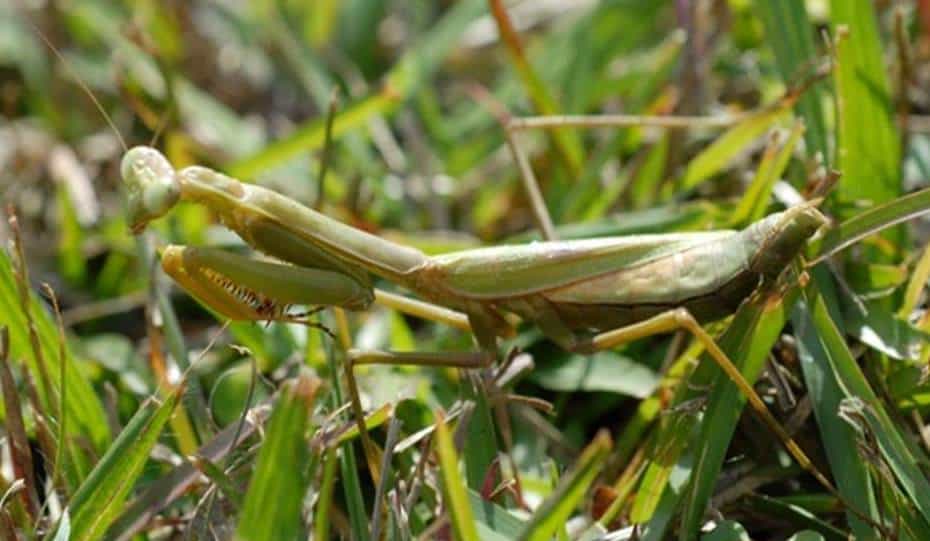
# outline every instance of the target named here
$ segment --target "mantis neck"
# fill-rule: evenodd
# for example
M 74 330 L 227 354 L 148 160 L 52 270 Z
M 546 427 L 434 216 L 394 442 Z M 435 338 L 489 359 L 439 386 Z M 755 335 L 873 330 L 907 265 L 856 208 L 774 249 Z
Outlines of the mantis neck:
M 220 213 L 225 225 L 233 229 L 252 245 L 271 255 L 303 266 L 334 269 L 357 276 L 359 267 L 386 279 L 406 285 L 411 282 L 411 274 L 427 262 L 429 258 L 418 250 L 386 240 L 328 217 L 271 190 L 253 185 L 247 185 L 209 169 L 194 166 L 179 171 L 183 198 L 200 202 Z

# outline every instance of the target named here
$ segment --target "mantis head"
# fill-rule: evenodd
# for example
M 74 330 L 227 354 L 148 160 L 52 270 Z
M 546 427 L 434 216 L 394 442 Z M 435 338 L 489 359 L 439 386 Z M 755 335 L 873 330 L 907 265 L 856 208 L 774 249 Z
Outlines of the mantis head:
M 163 154 L 151 147 L 137 146 L 126 152 L 121 163 L 121 175 L 127 192 L 128 206 L 127 212 L 133 232 L 138 233 L 153 219 L 160 217 L 176 204 L 180 197 L 180 185 L 174 168 Z

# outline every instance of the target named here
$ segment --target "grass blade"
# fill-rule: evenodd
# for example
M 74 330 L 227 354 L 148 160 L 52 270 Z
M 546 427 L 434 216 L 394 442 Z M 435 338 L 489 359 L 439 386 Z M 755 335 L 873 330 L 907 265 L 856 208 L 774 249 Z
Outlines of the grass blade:
M 817 56 L 811 22 L 808 17 L 804 0 L 781 0 L 774 2 L 766 0 L 756 0 L 755 8 L 764 24 L 768 42 L 775 55 L 776 65 L 784 82 L 788 84 L 797 79 L 800 70 L 816 61 Z M 819 152 L 829 166 L 830 161 L 828 135 L 822 103 L 822 92 L 818 86 L 814 86 L 802 95 L 795 106 L 796 113 L 803 119 L 807 129 L 804 133 L 808 155 L 812 156 Z
M 914 267 L 906 288 L 904 299 L 898 311 L 898 316 L 903 319 L 907 319 L 916 308 L 920 299 L 920 296 L 930 278 L 930 244 L 927 244 L 924 248 L 922 253 Z
M 873 5 L 869 2 L 841 0 L 830 0 L 831 23 L 837 36 L 835 77 L 838 96 L 838 119 L 839 123 L 837 163 L 842 173 L 842 181 L 839 190 L 840 196 L 846 201 L 865 200 L 877 204 L 893 198 L 901 192 L 900 157 L 901 153 L 899 136 L 894 125 L 892 101 L 882 56 L 883 52 Z
M 339 464 L 342 481 L 343 492 L 348 512 L 350 525 L 358 541 L 369 541 L 369 524 L 364 501 L 361 491 L 361 482 L 354 449 L 351 441 L 347 441 L 341 445 L 341 452 L 339 456 Z M 338 377 L 343 371 L 339 369 L 337 362 L 338 345 L 328 342 L 327 353 L 327 358 L 330 374 L 336 376 L 333 382 L 333 391 L 331 395 L 331 406 L 335 411 L 343 404 L 342 385 Z M 338 308 L 332 310 L 338 331 L 339 341 L 342 347 L 339 354 L 343 355 L 342 362 L 347 362 L 344 357 L 345 351 L 351 344 L 351 333 L 346 316 L 344 311 Z
M 185 462 L 147 487 L 136 499 L 126 506 L 124 511 L 112 528 L 112 532 L 121 532 L 116 538 L 122 541 L 129 539 L 166 507 L 184 495 L 201 477 L 199 472 L 190 462 Z M 264 423 L 268 416 L 268 407 L 258 406 L 249 411 L 244 424 L 240 427 L 238 420 L 223 430 L 212 440 L 201 447 L 196 454 L 212 462 L 219 462 L 246 440 Z
M 802 371 L 814 406 L 814 412 L 831 468 L 839 491 L 850 503 L 873 519 L 878 518 L 878 510 L 867 466 L 851 449 L 855 449 L 855 435 L 849 424 L 838 419 L 836 413 L 839 409 L 840 402 L 845 395 L 835 378 L 829 363 L 824 362 L 828 357 L 817 331 L 809 305 L 802 301 L 795 308 L 792 318 L 798 343 Z M 852 532 L 859 538 L 875 537 L 875 531 L 852 513 L 846 513 Z M 814 273 L 815 278 L 809 287 L 813 289 L 826 277 L 819 267 Z M 830 317 L 828 311 L 823 311 L 817 317 Z
M 436 448 L 439 459 L 439 465 L 442 482 L 442 489 L 445 505 L 450 516 L 453 531 L 457 540 L 462 541 L 475 541 L 479 540 L 472 511 L 465 486 L 459 470 L 459 462 L 450 431 L 441 413 L 437 418 L 436 431 Z
M 923 517 L 924 522 L 930 524 L 930 501 L 925 497 L 930 491 L 930 483 L 917 465 L 928 460 L 923 453 L 915 456 L 916 449 L 909 445 L 886 412 L 881 402 L 862 373 L 837 326 L 831 317 L 824 299 L 816 287 L 808 287 L 805 291 L 805 301 L 810 310 L 824 357 L 821 361 L 827 363 L 845 397 L 855 397 L 867 405 L 862 411 L 863 416 L 874 436 L 882 453 L 904 492 Z
M 787 110 L 782 104 L 773 108 L 765 109 L 746 118 L 731 128 L 690 161 L 680 185 L 682 190 L 691 190 L 721 171 L 737 156 L 742 153 L 760 137 L 774 125 L 785 117 Z
M 9 333 L 7 327 L 0 327 L 0 387 L 2 391 L 5 414 L 4 427 L 9 440 L 10 460 L 13 470 L 14 478 L 23 482 L 24 486 L 20 493 L 24 506 L 33 522 L 37 517 L 39 507 L 38 498 L 39 488 L 36 484 L 35 473 L 32 454 L 22 414 L 22 409 L 9 361 Z
M 302 530 L 302 509 L 304 497 L 309 481 L 309 473 L 306 469 L 309 451 L 306 442 L 311 410 L 322 382 L 314 377 L 302 373 L 297 379 L 286 382 L 272 414 L 248 489 L 236 531 L 236 538 L 251 541 L 283 539 L 298 539 Z
M 151 398 L 144 402 L 79 488 L 69 503 L 71 519 L 71 539 L 77 541 L 100 539 L 122 510 L 124 503 L 141 472 L 151 451 L 175 407 L 183 390 L 182 384 L 163 403 Z
M 70 377 L 65 382 L 68 387 L 66 393 L 70 435 L 78 435 L 91 441 L 95 449 L 102 453 L 111 439 L 103 408 L 89 381 L 83 377 Z M 28 368 L 34 379 L 38 380 L 38 362 L 29 343 L 28 320 L 19 308 L 17 289 L 11 264 L 5 252 L 0 251 L 0 324 L 9 327 L 11 340 L 11 357 L 26 359 Z M 42 354 L 49 362 L 49 371 L 57 374 L 59 370 L 58 335 L 51 317 L 34 295 L 30 295 L 30 311 L 37 333 Z M 73 353 L 68 349 L 66 373 L 76 375 L 82 373 L 75 364 Z M 57 411 L 58 405 L 47 401 L 47 411 Z
M 653 451 L 650 455 L 649 464 L 645 470 L 639 483 L 640 490 L 636 495 L 630 515 L 630 520 L 635 524 L 641 524 L 650 520 L 659 505 L 660 501 L 664 494 L 663 488 L 667 485 L 673 470 L 687 443 L 687 439 L 680 435 L 692 433 L 690 429 L 695 421 L 689 413 L 679 413 L 671 416 L 661 427 L 656 440 L 662 441 L 664 445 L 654 445 L 650 447 Z M 613 515 L 615 511 L 611 509 L 609 514 Z
M 930 211 L 930 187 L 872 207 L 843 222 L 829 231 L 819 249 L 819 254 L 812 264 L 838 252 L 864 238 L 879 232 L 887 228 L 915 218 Z
M 319 497 L 317 501 L 314 519 L 314 539 L 330 539 L 329 528 L 330 522 L 329 517 L 332 510 L 333 491 L 336 477 L 337 456 L 339 452 L 335 449 L 325 451 L 325 457 L 323 461 L 323 471 L 319 491 Z
M 527 57 L 523 45 L 517 32 L 512 23 L 502 0 L 489 0 L 490 9 L 497 25 L 499 34 L 509 53 L 518 75 L 538 114 L 548 116 L 561 114 L 561 110 Z M 560 157 L 573 177 L 578 175 L 582 169 L 583 153 L 580 139 L 574 131 L 554 129 L 550 129 L 549 133 Z
M 788 137 L 783 143 L 775 136 L 780 132 L 774 132 L 773 137 L 766 149 L 759 165 L 754 179 L 741 200 L 733 214 L 731 225 L 741 228 L 763 217 L 768 206 L 771 194 L 775 184 L 779 179 L 787 166 L 794 149 L 804 130 L 804 123 L 798 119 L 794 124 Z
M 406 99 L 437 69 L 442 59 L 450 50 L 465 27 L 484 10 L 483 0 L 466 0 L 456 4 L 447 13 L 420 42 L 412 46 L 388 73 L 380 90 L 344 108 L 341 113 L 335 116 L 332 125 L 332 136 L 335 140 L 348 131 L 361 127 L 373 116 L 390 114 Z M 300 154 L 321 147 L 324 141 L 326 130 L 326 118 L 318 118 L 310 121 L 297 128 L 292 134 L 267 146 L 260 152 L 229 165 L 226 169 L 230 175 L 244 179 L 253 178 L 260 172 L 271 168 Z
M 691 445 L 694 450 L 694 462 L 689 489 L 686 496 L 681 533 L 687 537 L 698 531 L 718 478 L 727 450 L 746 399 L 709 358 L 704 358 L 699 369 L 710 370 L 715 374 L 715 381 L 704 412 L 698 439 Z M 753 383 L 757 378 L 771 349 L 785 324 L 789 311 L 799 295 L 795 287 L 786 292 L 774 291 L 766 292 L 743 304 L 724 334 L 717 342 L 740 370 L 748 382 Z M 700 385 L 702 374 L 696 372 L 693 379 Z
M 519 538 L 522 541 L 544 541 L 550 539 L 563 527 L 571 514 L 586 496 L 589 487 L 603 466 L 612 446 L 610 438 L 606 431 L 600 431 L 582 453 L 569 473 L 564 476 L 556 490 L 536 509 Z
M 469 489 L 468 494 L 471 507 L 475 515 L 477 528 L 481 536 L 482 541 L 505 541 L 515 539 L 524 528 L 524 522 L 505 509 L 490 501 L 484 499 L 474 490 Z

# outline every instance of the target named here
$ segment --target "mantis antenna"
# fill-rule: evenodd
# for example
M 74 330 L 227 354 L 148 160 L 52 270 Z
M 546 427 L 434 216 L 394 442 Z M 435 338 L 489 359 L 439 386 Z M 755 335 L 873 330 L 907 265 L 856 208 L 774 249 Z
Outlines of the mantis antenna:
M 111 117 L 91 90 L 77 74 L 73 70 L 70 64 L 64 57 L 59 50 L 38 27 L 29 17 L 24 15 L 24 19 L 33 29 L 40 38 L 63 65 L 68 74 L 90 99 L 115 134 L 124 152 L 129 150 L 124 138 Z

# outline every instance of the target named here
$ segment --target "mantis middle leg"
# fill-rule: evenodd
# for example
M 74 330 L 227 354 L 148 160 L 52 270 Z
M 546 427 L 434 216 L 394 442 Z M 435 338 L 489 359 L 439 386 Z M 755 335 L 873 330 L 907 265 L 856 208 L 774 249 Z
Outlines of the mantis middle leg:
M 467 315 L 430 303 L 383 292 L 378 292 L 375 299 L 388 306 L 418 317 L 454 326 L 468 331 L 475 337 L 480 351 L 462 352 L 430 352 L 416 351 L 402 352 L 375 350 L 362 350 L 347 348 L 344 369 L 354 416 L 356 420 L 363 449 L 373 479 L 380 481 L 379 462 L 375 446 L 368 434 L 358 386 L 354 373 L 355 367 L 359 365 L 407 365 L 469 369 L 479 369 L 489 367 L 497 357 L 497 336 L 502 331 L 497 327 L 502 323 L 477 310 Z

